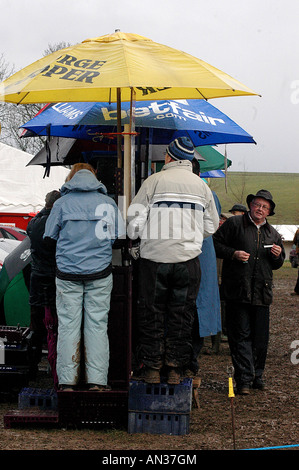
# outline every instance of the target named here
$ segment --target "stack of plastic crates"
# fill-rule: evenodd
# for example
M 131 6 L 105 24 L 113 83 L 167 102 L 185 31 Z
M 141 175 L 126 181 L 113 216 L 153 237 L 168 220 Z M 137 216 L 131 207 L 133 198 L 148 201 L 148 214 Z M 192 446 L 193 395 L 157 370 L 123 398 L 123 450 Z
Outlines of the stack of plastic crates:
M 37 408 L 45 410 L 57 410 L 57 394 L 54 389 L 50 389 L 34 388 L 26 387 L 21 390 L 18 397 L 18 408 L 21 409 L 33 408 Z
M 131 312 L 132 290 L 132 266 L 113 266 L 113 288 L 111 296 L 110 311 L 108 317 L 109 355 L 110 355 L 108 383 L 111 387 L 111 391 L 96 392 L 84 390 L 84 385 L 73 391 L 57 391 L 58 399 L 59 422 L 62 427 L 89 428 L 126 428 L 128 420 L 128 394 L 131 366 Z M 80 372 L 84 372 L 82 366 Z
M 52 425 L 57 426 L 59 422 L 59 418 L 57 408 L 57 394 L 54 389 L 46 389 L 26 387 L 20 391 L 18 398 L 18 409 L 8 412 L 4 417 L 4 427 L 9 428 L 15 426 L 25 425 L 27 426 L 32 424 L 46 426 Z
M 129 398 L 128 427 L 128 433 L 143 433 L 158 434 L 183 435 L 189 433 L 190 420 L 190 416 L 192 405 L 192 379 L 186 378 L 179 384 L 175 385 L 168 385 L 167 383 L 153 384 L 149 384 L 139 381 L 130 381 Z

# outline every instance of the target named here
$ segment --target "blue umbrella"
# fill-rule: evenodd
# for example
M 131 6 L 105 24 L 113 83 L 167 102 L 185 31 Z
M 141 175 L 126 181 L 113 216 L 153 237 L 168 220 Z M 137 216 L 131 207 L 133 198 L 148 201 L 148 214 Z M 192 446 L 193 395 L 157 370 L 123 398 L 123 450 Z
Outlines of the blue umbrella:
M 167 100 L 150 102 L 146 101 L 136 103 L 135 114 L 135 127 L 140 136 L 143 144 L 148 136 L 145 129 L 151 129 L 150 144 L 168 144 L 172 139 L 182 135 L 188 135 L 195 146 L 231 143 L 256 143 L 251 136 L 226 115 L 204 100 Z M 22 135 L 27 137 L 36 135 L 63 137 L 101 142 L 105 137 L 110 138 L 116 133 L 117 125 L 117 107 L 115 103 L 85 102 L 65 102 L 46 105 L 33 119 L 20 126 L 26 130 Z M 130 103 L 123 102 L 121 111 L 122 125 L 129 124 L 130 118 Z

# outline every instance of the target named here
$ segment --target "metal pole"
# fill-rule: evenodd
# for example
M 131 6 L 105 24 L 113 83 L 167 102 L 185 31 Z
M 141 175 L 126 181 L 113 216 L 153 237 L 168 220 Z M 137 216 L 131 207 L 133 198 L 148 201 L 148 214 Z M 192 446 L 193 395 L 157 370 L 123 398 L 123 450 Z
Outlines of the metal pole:
M 117 88 L 117 139 L 117 163 L 118 168 L 122 168 L 122 138 L 121 134 L 122 130 L 121 121 L 121 89 Z

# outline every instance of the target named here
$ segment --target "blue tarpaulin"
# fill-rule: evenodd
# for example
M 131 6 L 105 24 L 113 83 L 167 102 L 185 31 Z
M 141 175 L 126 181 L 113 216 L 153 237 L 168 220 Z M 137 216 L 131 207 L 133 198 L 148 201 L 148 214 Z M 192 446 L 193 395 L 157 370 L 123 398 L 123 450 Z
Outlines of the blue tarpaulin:
M 221 170 L 210 170 L 212 171 L 208 171 L 201 173 L 201 177 L 206 178 L 223 178 L 225 177 L 225 173 Z
M 201 271 L 201 277 L 200 286 L 196 301 L 197 313 L 198 313 L 199 335 L 201 337 L 205 337 L 215 335 L 221 331 L 221 319 L 220 298 L 218 280 L 216 255 L 212 236 L 204 239 L 202 246 L 202 252 L 199 256 Z M 221 206 L 217 195 L 213 191 L 213 195 L 219 216 L 221 212 Z

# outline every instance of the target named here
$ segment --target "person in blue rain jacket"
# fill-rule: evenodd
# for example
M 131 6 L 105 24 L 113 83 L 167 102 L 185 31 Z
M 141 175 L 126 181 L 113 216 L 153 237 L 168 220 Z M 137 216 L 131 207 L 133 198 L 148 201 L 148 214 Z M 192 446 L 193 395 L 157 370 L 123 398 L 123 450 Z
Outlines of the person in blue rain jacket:
M 115 202 L 107 194 L 106 187 L 97 179 L 94 168 L 90 165 L 79 163 L 73 166 L 65 184 L 61 188 L 61 197 L 54 205 L 46 224 L 44 238 L 56 240 L 56 261 L 57 267 L 56 276 L 58 327 L 57 362 L 57 373 L 60 387 L 65 390 L 73 390 L 78 383 L 81 357 L 81 324 L 83 331 L 85 370 L 86 381 L 90 390 L 107 390 L 107 382 L 109 362 L 109 344 L 107 332 L 108 316 L 112 286 L 112 246 L 116 239 L 125 235 L 125 227 Z

